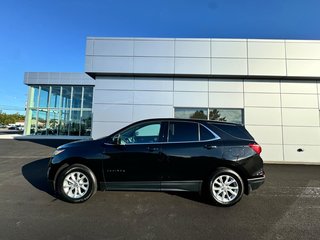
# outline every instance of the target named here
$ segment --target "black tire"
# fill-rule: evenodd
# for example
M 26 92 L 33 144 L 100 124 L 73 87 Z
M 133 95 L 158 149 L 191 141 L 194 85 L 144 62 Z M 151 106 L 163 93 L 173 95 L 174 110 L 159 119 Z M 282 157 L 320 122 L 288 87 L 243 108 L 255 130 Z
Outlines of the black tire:
M 62 171 L 59 175 L 57 179 L 57 184 L 56 186 L 57 192 L 62 199 L 68 202 L 74 203 L 78 203 L 86 201 L 97 192 L 97 181 L 95 176 L 93 172 L 87 167 L 83 165 L 79 164 L 75 164 L 68 167 Z
M 227 168 L 220 168 L 211 175 L 208 186 L 209 186 L 209 198 L 215 205 L 228 207 L 233 205 L 240 201 L 243 195 L 244 191 L 244 186 L 243 181 L 239 174 L 232 170 Z

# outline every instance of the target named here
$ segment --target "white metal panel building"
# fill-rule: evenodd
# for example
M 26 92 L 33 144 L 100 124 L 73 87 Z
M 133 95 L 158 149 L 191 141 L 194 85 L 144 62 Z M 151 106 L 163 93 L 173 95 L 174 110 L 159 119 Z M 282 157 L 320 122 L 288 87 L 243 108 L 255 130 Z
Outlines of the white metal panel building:
M 320 41 L 274 40 L 236 39 L 128 38 L 96 38 L 88 37 L 87 42 L 85 72 L 95 79 L 94 83 L 92 107 L 92 137 L 97 138 L 108 134 L 136 120 L 158 117 L 193 117 L 242 122 L 263 148 L 262 156 L 266 162 L 289 163 L 307 163 L 320 164 Z

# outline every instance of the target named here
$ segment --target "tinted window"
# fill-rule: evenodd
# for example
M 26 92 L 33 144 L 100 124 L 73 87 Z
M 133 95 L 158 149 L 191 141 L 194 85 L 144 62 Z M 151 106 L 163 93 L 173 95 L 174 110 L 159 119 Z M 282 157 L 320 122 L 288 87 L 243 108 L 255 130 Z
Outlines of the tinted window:
M 141 124 L 137 126 L 134 126 L 128 129 L 121 133 L 120 132 L 121 140 L 121 144 L 145 143 L 147 143 L 159 142 L 159 135 L 160 131 L 161 123 L 149 123 L 147 124 Z
M 253 138 L 249 133 L 243 126 L 231 125 L 217 125 L 215 126 L 224 132 L 236 138 L 245 139 L 253 140 Z
M 199 139 L 198 129 L 198 125 L 197 123 L 181 122 L 170 122 L 169 127 L 169 142 L 173 142 L 190 141 L 198 141 Z
M 202 141 L 214 139 L 215 137 L 208 129 L 201 125 L 200 126 L 200 138 Z

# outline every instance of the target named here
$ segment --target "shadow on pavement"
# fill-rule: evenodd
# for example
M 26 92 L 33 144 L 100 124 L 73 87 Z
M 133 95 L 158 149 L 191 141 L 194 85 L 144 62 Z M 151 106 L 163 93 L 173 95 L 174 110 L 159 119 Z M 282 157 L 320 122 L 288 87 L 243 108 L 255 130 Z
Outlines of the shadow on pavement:
M 185 199 L 200 203 L 208 205 L 214 205 L 209 199 L 209 197 L 205 194 L 203 193 L 201 194 L 197 192 L 166 192 L 167 194 L 180 197 Z
M 50 195 L 55 197 L 54 191 L 53 190 L 49 184 L 46 175 L 49 158 L 45 158 L 43 159 L 37 160 L 27 164 L 22 167 L 22 173 L 25 179 L 32 185 L 39 190 L 40 190 L 49 194 Z

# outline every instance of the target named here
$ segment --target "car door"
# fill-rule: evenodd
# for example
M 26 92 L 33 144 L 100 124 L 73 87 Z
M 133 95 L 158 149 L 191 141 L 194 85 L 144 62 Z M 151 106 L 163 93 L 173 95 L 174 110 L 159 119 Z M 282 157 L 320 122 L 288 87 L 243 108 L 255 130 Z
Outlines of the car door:
M 223 151 L 223 145 L 218 136 L 203 125 L 196 122 L 184 121 L 170 121 L 168 128 L 168 143 L 163 145 L 162 151 L 166 159 L 163 180 L 161 184 L 161 189 L 170 189 L 175 187 L 179 189 L 191 190 L 195 187 L 198 187 L 207 172 L 221 159 Z
M 143 122 L 129 127 L 120 132 L 119 144 L 113 144 L 107 143 L 105 146 L 105 153 L 107 157 L 104 162 L 104 169 L 105 179 L 108 183 L 107 185 L 111 189 L 145 189 L 160 190 L 160 181 L 162 174 L 163 155 L 161 155 L 162 143 L 164 138 L 163 131 L 164 133 L 165 124 L 160 121 L 154 121 L 150 122 Z

